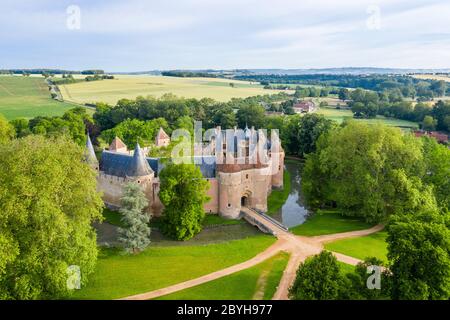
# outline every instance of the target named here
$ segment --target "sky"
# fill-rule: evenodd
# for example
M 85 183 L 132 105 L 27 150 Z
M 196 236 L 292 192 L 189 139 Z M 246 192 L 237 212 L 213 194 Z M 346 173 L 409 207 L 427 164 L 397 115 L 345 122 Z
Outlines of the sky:
M 282 68 L 289 69 L 338 67 L 446 68 L 450 68 L 450 0 L 269 0 L 146 0 L 88 0 L 0 0 L 0 69 L 17 68 L 60 68 L 70 70 L 97 68 L 112 72 L 117 71 L 130 71 L 184 69 Z

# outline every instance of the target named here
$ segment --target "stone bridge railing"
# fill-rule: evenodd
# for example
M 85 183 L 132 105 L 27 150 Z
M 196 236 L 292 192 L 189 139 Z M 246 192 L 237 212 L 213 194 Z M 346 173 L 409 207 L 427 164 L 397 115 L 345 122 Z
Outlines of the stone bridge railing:
M 241 207 L 241 217 L 251 224 L 259 228 L 262 232 L 270 234 L 277 236 L 278 233 L 283 232 L 288 232 L 288 228 L 283 225 L 271 217 L 263 213 L 260 213 L 254 210 L 247 207 Z

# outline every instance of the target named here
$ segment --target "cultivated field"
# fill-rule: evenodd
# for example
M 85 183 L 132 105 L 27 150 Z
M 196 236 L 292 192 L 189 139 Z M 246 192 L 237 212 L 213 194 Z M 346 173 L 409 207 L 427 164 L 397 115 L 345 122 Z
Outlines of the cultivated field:
M 146 96 L 150 95 L 159 97 L 167 93 L 172 93 L 180 97 L 193 98 L 203 98 L 208 97 L 216 100 L 225 102 L 234 97 L 239 98 L 276 93 L 280 90 L 265 90 L 261 85 L 249 82 L 224 79 L 208 78 L 185 78 L 154 76 L 149 76 L 115 75 L 115 79 L 98 81 L 86 82 L 64 85 L 60 85 L 60 90 L 65 100 L 81 103 L 86 103 L 105 102 L 110 104 L 114 104 L 120 99 L 124 98 L 133 99 L 139 96 Z M 233 83 L 234 87 L 229 85 Z
M 0 113 L 4 115 L 8 120 L 19 118 L 32 118 L 36 116 L 54 116 L 61 115 L 69 109 L 75 107 L 72 105 L 56 101 L 51 98 L 47 85 L 42 77 L 5 76 L 0 76 Z
M 419 79 L 428 80 L 443 80 L 447 82 L 450 82 L 450 76 L 442 75 L 423 74 L 417 74 L 419 75 L 413 75 L 412 77 Z

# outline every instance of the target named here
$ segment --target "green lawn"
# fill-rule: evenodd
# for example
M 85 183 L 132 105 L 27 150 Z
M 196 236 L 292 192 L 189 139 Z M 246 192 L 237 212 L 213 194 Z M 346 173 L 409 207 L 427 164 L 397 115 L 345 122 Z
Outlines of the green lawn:
M 90 277 L 88 285 L 80 290 L 75 292 L 72 298 L 77 299 L 113 299 L 154 290 L 188 280 L 246 261 L 265 249 L 275 242 L 275 238 L 267 235 L 259 235 L 253 237 L 216 244 L 192 246 L 174 246 L 170 247 L 158 246 L 151 246 L 138 255 L 128 255 L 117 249 L 102 249 L 97 264 L 96 271 Z
M 419 124 L 414 122 L 392 118 L 388 118 L 379 115 L 374 119 L 355 119 L 357 121 L 365 122 L 370 124 L 381 123 L 389 126 L 402 127 L 414 128 L 414 129 L 418 128 Z M 322 107 L 316 112 L 323 115 L 327 118 L 341 123 L 346 119 L 353 119 L 353 113 L 348 109 L 339 109 Z
M 229 225 L 240 224 L 244 222 L 240 220 L 228 219 L 223 218 L 218 215 L 214 214 L 207 214 L 203 222 L 203 226 L 206 227 L 224 225 Z M 121 221 L 121 215 L 118 211 L 114 211 L 107 208 L 103 209 L 103 217 L 105 218 L 104 222 L 106 222 L 116 226 L 123 227 L 123 223 Z M 155 219 L 152 224 L 155 228 L 160 224 L 159 219 Z
M 226 219 L 222 217 L 217 214 L 206 214 L 205 218 L 203 221 L 203 226 L 206 227 L 216 226 L 223 225 L 232 225 L 246 223 L 242 220 L 230 219 Z
M 325 247 L 328 250 L 338 252 L 350 256 L 363 260 L 368 257 L 375 257 L 387 263 L 387 245 L 386 241 L 387 233 L 388 232 L 382 231 L 370 235 L 361 237 L 348 239 L 340 240 L 326 244 Z
M 373 226 L 373 224 L 369 224 L 357 218 L 341 216 L 337 211 L 325 210 L 319 210 L 308 218 L 304 224 L 294 227 L 290 229 L 295 235 L 312 236 L 346 232 L 358 230 L 367 229 Z
M 272 298 L 281 279 L 284 270 L 287 264 L 289 258 L 289 254 L 285 252 L 280 252 L 279 254 L 253 267 L 213 281 L 191 288 L 158 298 L 158 300 L 245 300 L 260 299 L 268 300 Z
M 19 118 L 32 118 L 38 116 L 60 116 L 66 111 L 74 107 L 73 105 L 53 100 L 50 95 L 48 87 L 43 78 L 39 77 L 9 76 L 0 76 L 0 113 L 4 115 L 8 120 Z
M 107 208 L 104 208 L 103 213 L 103 217 L 105 218 L 104 222 L 108 222 L 109 223 L 116 226 L 122 227 L 124 226 L 122 222 L 121 221 L 121 215 L 118 211 L 114 211 Z
M 345 274 L 349 273 L 353 273 L 355 270 L 355 266 L 345 263 L 339 261 L 336 263 L 338 263 L 341 273 L 345 275 Z
M 291 190 L 291 183 L 290 174 L 288 170 L 284 170 L 283 179 L 283 189 L 279 190 L 272 190 L 272 191 L 267 200 L 268 209 L 267 214 L 271 215 L 279 211 L 286 201 L 288 197 Z

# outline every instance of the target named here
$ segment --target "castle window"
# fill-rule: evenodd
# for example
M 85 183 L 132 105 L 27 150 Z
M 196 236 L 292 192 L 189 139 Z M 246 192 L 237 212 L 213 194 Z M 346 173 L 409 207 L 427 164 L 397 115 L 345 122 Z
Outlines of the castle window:
M 278 170 L 281 170 L 281 166 L 280 165 Z
M 136 182 L 139 184 L 142 182 L 139 180 Z
M 229 202 L 227 206 L 228 206 L 229 209 L 231 206 L 231 204 Z
M 246 173 L 246 179 L 250 178 L 249 177 L 248 173 L 247 175 Z

